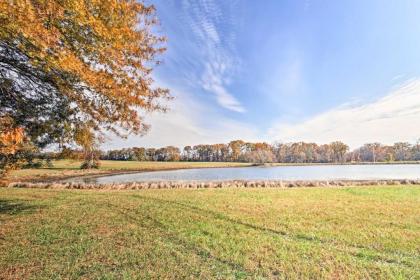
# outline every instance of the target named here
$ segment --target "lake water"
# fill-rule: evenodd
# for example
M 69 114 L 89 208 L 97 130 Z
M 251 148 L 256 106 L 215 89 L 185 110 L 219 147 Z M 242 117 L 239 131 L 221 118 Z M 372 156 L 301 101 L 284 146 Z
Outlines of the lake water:
M 185 169 L 179 170 L 144 172 L 106 176 L 94 178 L 74 178 L 66 181 L 79 181 L 102 184 L 113 183 L 121 183 L 145 181 L 174 181 L 178 180 L 187 181 L 228 180 L 336 180 L 340 179 L 349 180 L 365 180 L 388 179 L 420 179 L 420 164 L 394 164 L 382 165 L 379 164 L 375 165 L 324 165 L 302 166 L 251 167 L 219 168 Z

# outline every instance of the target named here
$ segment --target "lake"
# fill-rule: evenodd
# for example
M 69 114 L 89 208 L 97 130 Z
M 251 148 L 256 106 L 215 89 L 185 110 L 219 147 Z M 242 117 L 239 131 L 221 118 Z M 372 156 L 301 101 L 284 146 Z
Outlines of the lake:
M 80 182 L 105 184 L 114 183 L 121 183 L 145 181 L 198 181 L 221 180 L 337 180 L 341 179 L 346 180 L 368 180 L 391 179 L 420 179 L 420 164 L 377 164 L 373 165 L 322 165 L 300 166 L 249 167 L 217 168 L 187 169 L 163 171 L 143 172 L 115 175 L 110 175 L 93 178 L 72 178 L 65 181 L 76 181 Z

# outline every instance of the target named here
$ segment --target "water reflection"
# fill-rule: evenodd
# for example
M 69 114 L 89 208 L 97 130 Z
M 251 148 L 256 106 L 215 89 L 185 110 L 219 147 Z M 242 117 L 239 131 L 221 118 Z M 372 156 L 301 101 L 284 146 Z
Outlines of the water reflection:
M 298 166 L 257 167 L 216 168 L 194 169 L 188 169 L 164 171 L 146 172 L 106 176 L 93 178 L 73 178 L 65 181 L 76 181 L 80 182 L 105 184 L 110 183 L 122 183 L 144 181 L 173 181 L 180 180 L 185 181 L 192 180 L 196 181 L 219 180 L 336 180 L 340 179 L 363 180 L 390 179 L 420 179 L 420 164 L 389 164 L 387 165 L 332 165 Z

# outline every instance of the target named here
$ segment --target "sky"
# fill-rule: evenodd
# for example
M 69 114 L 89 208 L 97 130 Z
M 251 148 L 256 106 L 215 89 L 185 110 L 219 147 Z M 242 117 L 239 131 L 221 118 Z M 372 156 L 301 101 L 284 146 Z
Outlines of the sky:
M 248 141 L 284 142 L 304 141 L 322 144 L 340 140 L 355 148 L 369 142 L 379 142 L 390 144 L 400 141 L 414 142 L 420 138 L 420 10 L 420 1 L 408 0 L 345 0 L 341 1 L 327 0 L 270 0 L 261 1 L 239 0 L 150 0 L 145 2 L 155 5 L 160 24 L 156 31 L 168 37 L 167 52 L 160 58 L 164 62 L 156 68 L 153 75 L 157 85 L 169 88 L 174 99 L 167 104 L 169 109 L 168 113 L 154 113 L 145 115 L 146 122 L 152 126 L 150 132 L 143 137 L 132 135 L 125 140 L 111 136 L 103 146 L 108 149 L 134 146 L 157 147 L 172 145 L 180 147 L 187 145 L 225 143 L 237 139 Z

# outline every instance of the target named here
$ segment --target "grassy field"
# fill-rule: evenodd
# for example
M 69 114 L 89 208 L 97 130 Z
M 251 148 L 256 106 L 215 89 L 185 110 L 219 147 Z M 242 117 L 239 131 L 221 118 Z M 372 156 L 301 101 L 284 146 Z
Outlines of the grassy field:
M 252 164 L 246 163 L 224 162 L 150 162 L 128 161 L 114 161 L 106 160 L 100 161 L 101 164 L 100 169 L 95 170 L 80 170 L 81 161 L 71 160 L 58 160 L 53 162 L 53 166 L 48 168 L 46 167 L 34 169 L 27 169 L 15 170 L 10 173 L 7 178 L 8 181 L 33 181 L 49 179 L 58 179 L 76 176 L 92 175 L 116 173 L 131 171 L 147 171 L 164 170 L 190 168 L 201 168 L 224 167 L 230 167 L 249 166 Z
M 0 188 L 0 278 L 73 279 L 86 278 L 115 279 L 175 279 L 189 278 L 212 279 L 268 279 L 420 279 L 420 186 L 389 186 L 381 187 L 268 189 L 234 189 L 111 191 L 41 190 Z

